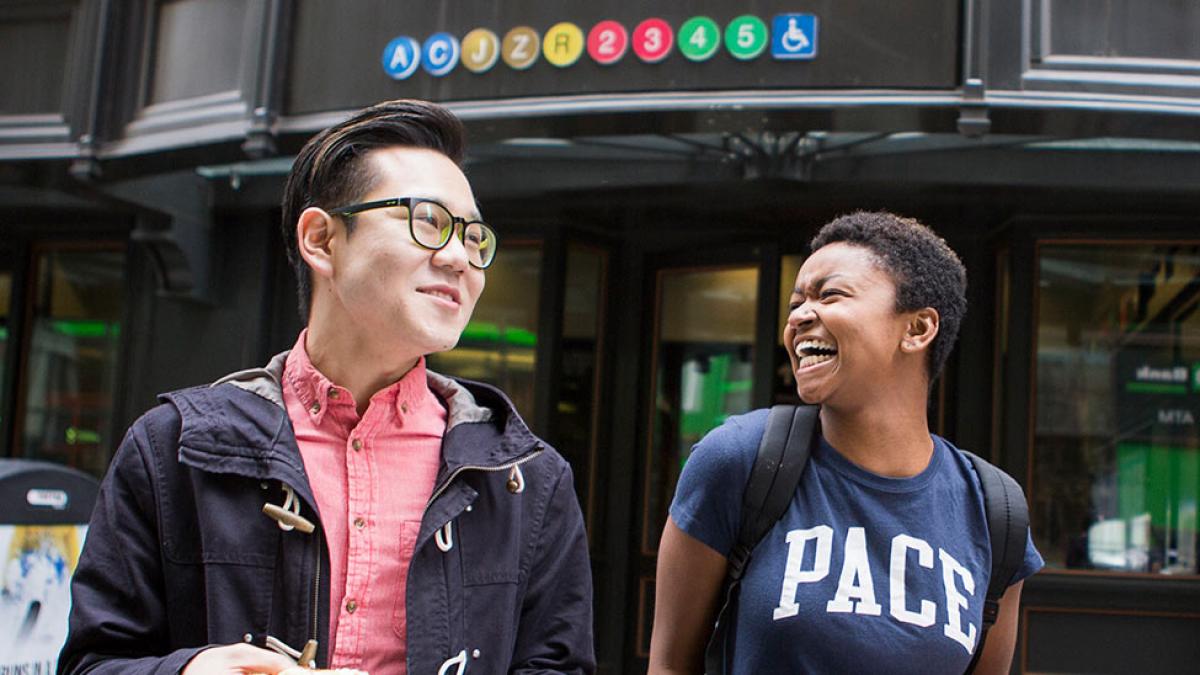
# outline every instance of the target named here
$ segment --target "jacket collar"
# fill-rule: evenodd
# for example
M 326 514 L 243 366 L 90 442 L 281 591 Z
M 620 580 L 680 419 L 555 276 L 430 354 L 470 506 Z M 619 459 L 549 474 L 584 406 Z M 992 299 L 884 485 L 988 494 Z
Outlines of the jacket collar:
M 190 466 L 222 473 L 235 473 L 263 479 L 284 477 L 277 473 L 303 476 L 303 467 L 283 401 L 282 376 L 288 352 L 281 352 L 265 366 L 231 373 L 208 386 L 172 392 L 159 397 L 175 406 L 181 416 L 180 459 Z M 490 467 L 504 465 L 527 453 L 538 441 L 503 393 L 490 385 L 453 378 L 427 371 L 429 386 L 447 407 L 447 430 L 443 445 L 443 471 L 452 472 L 462 466 Z

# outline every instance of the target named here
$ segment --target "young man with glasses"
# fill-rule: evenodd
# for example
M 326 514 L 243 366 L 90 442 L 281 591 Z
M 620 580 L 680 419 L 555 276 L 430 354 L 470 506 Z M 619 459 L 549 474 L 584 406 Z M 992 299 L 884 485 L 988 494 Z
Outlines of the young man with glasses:
M 369 108 L 314 137 L 296 157 L 283 199 L 284 233 L 308 324 L 293 347 L 262 368 L 229 375 L 212 385 L 175 392 L 131 427 L 106 476 L 75 577 L 70 633 L 59 662 L 60 673 L 276 673 L 296 665 L 363 669 L 373 674 L 592 673 L 591 586 L 586 537 L 567 462 L 531 433 L 501 391 L 485 386 L 427 372 L 424 355 L 454 347 L 471 315 L 496 254 L 497 236 L 481 219 L 462 168 L 463 126 L 449 111 L 427 102 L 392 101 Z

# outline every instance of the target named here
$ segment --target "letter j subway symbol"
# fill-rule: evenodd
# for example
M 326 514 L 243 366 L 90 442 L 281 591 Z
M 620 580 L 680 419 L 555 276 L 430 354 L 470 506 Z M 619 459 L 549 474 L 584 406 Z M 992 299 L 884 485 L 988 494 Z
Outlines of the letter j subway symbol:
M 461 61 L 468 70 L 475 73 L 482 73 L 492 68 L 499 59 L 500 49 L 500 41 L 495 33 L 485 28 L 477 28 L 465 35 L 462 41 L 462 50 Z

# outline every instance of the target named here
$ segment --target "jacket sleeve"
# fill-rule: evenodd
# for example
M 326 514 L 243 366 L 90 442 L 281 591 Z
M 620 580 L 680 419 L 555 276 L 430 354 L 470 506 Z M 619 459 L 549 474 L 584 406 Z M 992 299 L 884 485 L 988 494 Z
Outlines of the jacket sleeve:
M 71 582 L 72 598 L 68 637 L 58 660 L 58 675 L 82 673 L 171 674 L 179 672 L 201 648 L 165 651 L 170 642 L 164 598 L 164 585 L 156 503 L 152 481 L 153 472 L 150 421 L 169 414 L 162 407 L 138 420 L 125 436 L 101 486 L 78 565 Z M 154 436 L 178 438 L 178 421 L 176 417 L 172 430 Z
M 525 594 L 510 673 L 528 675 L 547 673 L 595 673 L 591 571 L 585 525 L 575 492 L 570 467 L 565 464 L 550 494 L 538 540 L 538 549 L 530 569 L 528 586 Z

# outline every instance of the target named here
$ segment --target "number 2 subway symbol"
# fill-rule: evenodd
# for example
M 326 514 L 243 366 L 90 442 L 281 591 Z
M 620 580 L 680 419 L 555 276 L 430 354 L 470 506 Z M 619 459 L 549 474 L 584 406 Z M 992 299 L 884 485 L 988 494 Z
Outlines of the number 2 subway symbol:
M 619 61 L 625 54 L 629 46 L 629 36 L 624 26 L 614 20 L 606 20 L 598 23 L 590 30 L 587 39 L 587 50 L 592 59 L 602 65 L 612 65 Z

